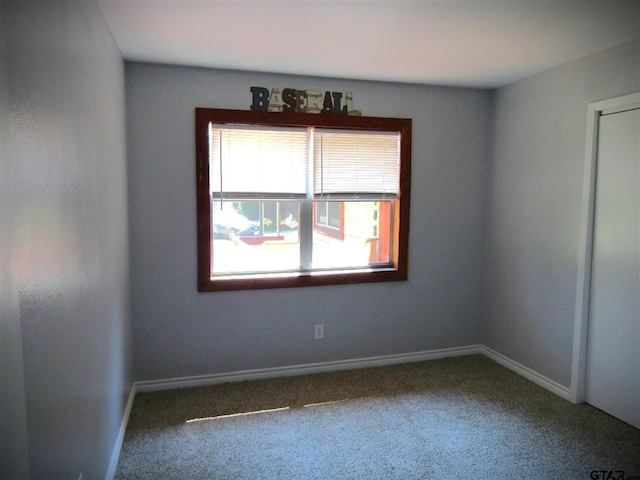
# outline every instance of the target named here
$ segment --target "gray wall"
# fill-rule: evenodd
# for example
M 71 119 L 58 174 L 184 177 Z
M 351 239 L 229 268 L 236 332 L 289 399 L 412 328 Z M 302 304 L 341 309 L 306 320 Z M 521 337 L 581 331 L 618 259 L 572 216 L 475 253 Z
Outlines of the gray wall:
M 8 162 L 7 148 L 9 139 L 8 131 L 9 107 L 7 78 L 7 58 L 4 35 L 0 34 L 0 478 L 29 478 L 28 457 L 28 450 L 22 343 L 20 325 L 19 302 L 17 287 L 14 283 L 11 268 L 12 261 L 10 252 L 15 250 L 15 238 L 11 233 L 14 229 L 12 222 L 8 179 L 11 169 Z M 4 30 L 4 8 L 0 3 L 0 24 Z
M 124 399 L 130 387 L 129 362 L 128 251 L 124 85 L 124 64 L 98 8 L 93 2 L 47 2 L 1 2 L 0 8 L 2 20 L 1 79 L 1 158 L 0 263 L 1 391 L 2 478 L 27 478 L 28 469 L 33 479 L 76 479 L 82 471 L 86 480 L 106 477 L 124 413 Z
M 485 91 L 234 72 L 127 62 L 126 73 L 131 249 L 131 265 L 135 379 L 149 380 L 330 361 L 470 345 L 477 342 L 481 312 L 486 188 L 492 126 L 492 93 Z M 196 240 L 194 107 L 250 109 L 250 86 L 344 91 L 353 91 L 355 108 L 370 116 L 409 117 L 413 119 L 412 200 L 408 282 L 233 292 L 198 293 L 196 285 Z M 325 341 L 313 341 L 313 323 L 325 323 Z
M 565 386 L 570 384 L 578 258 L 578 247 L 586 134 L 587 103 L 639 91 L 640 87 L 640 41 L 635 41 L 548 71 L 497 90 L 496 108 L 495 147 L 490 178 L 488 210 L 487 272 L 484 316 L 481 339 L 484 344 Z

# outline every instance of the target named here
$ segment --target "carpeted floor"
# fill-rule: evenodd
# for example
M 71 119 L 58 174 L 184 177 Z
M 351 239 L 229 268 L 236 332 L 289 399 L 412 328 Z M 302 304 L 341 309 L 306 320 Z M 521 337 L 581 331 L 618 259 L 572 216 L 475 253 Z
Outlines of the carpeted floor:
M 611 478 L 640 477 L 640 431 L 586 404 L 573 405 L 486 358 L 478 355 L 409 364 L 221 385 L 209 387 L 137 394 L 134 402 L 115 479 L 445 479 L 579 479 L 608 478 L 601 472 L 613 471 Z

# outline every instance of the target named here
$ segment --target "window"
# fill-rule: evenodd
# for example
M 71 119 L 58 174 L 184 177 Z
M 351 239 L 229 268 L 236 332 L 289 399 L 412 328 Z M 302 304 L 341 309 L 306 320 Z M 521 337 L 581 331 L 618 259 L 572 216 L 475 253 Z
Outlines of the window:
M 344 223 L 344 202 L 327 202 L 319 201 L 314 203 L 314 229 L 327 235 L 336 238 L 340 240 L 344 240 L 344 231 L 343 227 Z
M 411 136 L 411 119 L 401 119 L 286 112 L 243 111 L 197 108 L 196 113 L 196 162 L 198 249 L 198 290 L 209 291 L 306 286 L 384 281 L 407 280 L 407 269 Z

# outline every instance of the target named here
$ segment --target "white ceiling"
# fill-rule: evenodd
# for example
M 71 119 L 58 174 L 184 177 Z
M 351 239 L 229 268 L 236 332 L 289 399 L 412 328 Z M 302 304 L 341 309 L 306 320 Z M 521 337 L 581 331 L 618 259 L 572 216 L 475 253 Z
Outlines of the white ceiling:
M 293 74 L 486 88 L 499 87 L 564 63 L 640 37 L 640 1 L 524 0 L 373 1 L 323 0 L 256 1 L 188 0 L 97 0 L 123 56 L 126 60 Z

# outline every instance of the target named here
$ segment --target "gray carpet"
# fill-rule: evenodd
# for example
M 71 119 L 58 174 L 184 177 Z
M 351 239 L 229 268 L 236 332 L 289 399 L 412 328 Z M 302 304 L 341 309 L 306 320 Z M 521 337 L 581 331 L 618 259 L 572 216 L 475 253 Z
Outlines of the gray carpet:
M 471 356 L 393 366 L 140 394 L 135 398 L 116 475 L 117 479 L 405 479 L 590 479 L 592 471 L 624 471 L 624 476 L 640 478 L 640 431 L 586 404 L 575 406 L 482 356 Z

